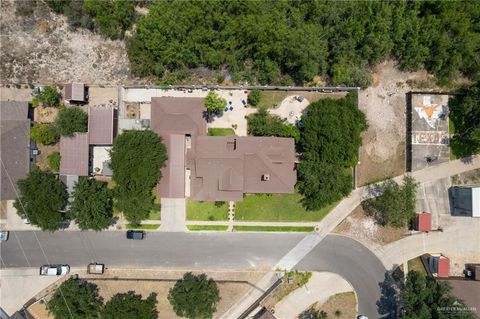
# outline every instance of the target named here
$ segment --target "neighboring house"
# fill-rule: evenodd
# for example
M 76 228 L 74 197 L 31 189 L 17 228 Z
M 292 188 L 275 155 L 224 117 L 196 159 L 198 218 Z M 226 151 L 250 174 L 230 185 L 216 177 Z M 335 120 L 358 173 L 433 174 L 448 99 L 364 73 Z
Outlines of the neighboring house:
M 452 215 L 459 216 L 480 217 L 480 186 L 457 186 L 452 188 L 451 189 L 451 196 L 453 203 L 453 208 Z
M 26 177 L 29 173 L 33 155 L 32 154 L 30 136 L 29 138 L 31 122 L 28 116 L 28 102 L 0 101 L 0 129 L 1 148 L 0 152 L 1 166 L 1 185 L 0 200 L 9 200 L 16 199 L 18 194 L 17 181 Z
M 167 198 L 182 198 L 189 197 L 195 200 L 218 201 L 237 201 L 242 200 L 245 193 L 293 193 L 296 181 L 295 160 L 296 162 L 294 139 L 290 138 L 267 137 L 207 136 L 206 122 L 203 117 L 205 110 L 203 98 L 154 97 L 151 101 L 151 129 L 162 137 L 168 152 L 168 159 L 165 166 L 162 170 L 162 178 L 157 189 L 157 196 Z
M 68 102 L 69 103 L 86 103 L 88 99 L 87 95 L 87 90 L 86 86 L 82 83 L 78 83 L 74 82 L 72 83 L 66 84 L 64 87 L 64 100 Z
M 449 284 L 452 288 L 452 295 L 464 302 L 465 306 L 471 310 L 476 318 L 480 318 L 480 281 L 476 281 L 468 280 L 457 278 L 450 278 L 447 280 L 440 280 L 440 282 L 445 282 Z M 457 305 L 454 302 L 454 306 L 461 308 L 457 311 L 463 311 L 463 306 Z M 454 315 L 453 318 L 457 316 Z
M 110 107 L 89 107 L 88 130 L 86 133 L 76 133 L 71 137 L 61 137 L 60 142 L 60 152 L 61 156 L 60 167 L 60 175 L 63 176 L 62 180 L 67 181 L 73 180 L 65 176 L 83 176 L 96 175 L 111 176 L 111 171 L 109 165 L 109 151 L 113 143 L 113 139 L 115 134 L 115 110 Z

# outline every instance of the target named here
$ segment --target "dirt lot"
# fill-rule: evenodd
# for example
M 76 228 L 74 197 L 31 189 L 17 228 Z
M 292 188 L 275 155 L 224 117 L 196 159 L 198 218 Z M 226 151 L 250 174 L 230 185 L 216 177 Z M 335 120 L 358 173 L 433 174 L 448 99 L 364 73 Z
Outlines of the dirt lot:
M 51 153 L 60 151 L 60 148 L 59 143 L 55 143 L 57 144 L 49 145 L 37 144 L 38 149 L 40 150 L 40 154 L 36 158 L 35 164 L 42 170 L 51 170 L 50 166 L 48 165 L 47 158 Z
M 325 312 L 329 318 L 350 319 L 355 318 L 356 314 L 356 298 L 354 292 L 347 292 L 345 293 L 341 293 L 331 297 L 324 303 L 321 305 L 315 305 L 314 308 L 321 311 Z
M 2 49 L 0 54 L 1 64 L 1 85 L 16 83 L 24 84 L 31 83 L 40 83 L 45 84 L 78 81 L 89 83 L 106 84 L 127 84 L 133 80 L 128 67 L 128 61 L 123 41 L 113 41 L 80 29 L 74 32 L 70 30 L 64 18 L 51 12 L 49 8 L 41 1 L 37 0 L 22 1 L 2 0 L 0 14 L 1 19 Z
M 465 185 L 480 184 L 480 169 L 474 169 L 476 170 L 469 171 L 461 174 L 455 175 L 451 177 L 451 181 L 452 185 Z
M 156 270 L 143 270 L 107 269 L 104 275 L 88 275 L 84 272 L 78 272 L 80 278 L 84 278 L 98 286 L 99 290 L 99 295 L 106 301 L 110 299 L 114 294 L 127 292 L 132 290 L 146 298 L 149 294 L 153 292 L 157 293 L 157 298 L 158 302 L 157 307 L 159 318 L 178 318 L 175 314 L 167 299 L 169 290 L 175 283 L 175 281 L 182 277 L 184 272 Z M 220 293 L 221 299 L 217 307 L 217 311 L 212 318 L 218 318 L 232 306 L 251 289 L 256 282 L 262 278 L 265 273 L 261 272 L 211 272 L 206 275 L 216 280 Z M 46 289 L 53 292 L 52 286 Z M 122 280 L 113 278 L 130 279 L 134 280 Z M 103 278 L 112 278 L 112 280 L 103 280 Z M 95 278 L 102 278 L 102 280 L 95 280 Z M 218 282 L 223 280 L 228 282 Z M 45 293 L 41 292 L 40 296 Z
M 407 229 L 399 229 L 388 226 L 379 226 L 372 217 L 367 216 L 361 206 L 358 206 L 347 218 L 338 225 L 334 232 L 351 237 L 371 248 L 375 248 L 400 239 L 407 233 Z
M 390 61 L 380 64 L 373 75 L 374 83 L 371 87 L 361 91 L 359 98 L 360 107 L 365 113 L 370 127 L 363 135 L 363 145 L 360 150 L 360 164 L 358 168 L 358 185 L 363 185 L 370 181 L 403 174 L 405 168 L 406 112 L 406 93 L 413 89 L 410 85 L 417 85 L 426 81 L 431 77 L 424 71 L 410 73 L 398 71 L 394 62 Z

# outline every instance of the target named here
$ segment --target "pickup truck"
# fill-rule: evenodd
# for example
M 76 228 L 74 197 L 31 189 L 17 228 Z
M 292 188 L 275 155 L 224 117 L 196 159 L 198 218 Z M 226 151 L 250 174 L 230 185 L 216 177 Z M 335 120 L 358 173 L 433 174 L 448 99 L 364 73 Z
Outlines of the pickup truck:
M 56 276 L 65 275 L 69 273 L 70 269 L 69 265 L 44 265 L 40 267 L 40 275 L 45 276 Z
M 105 269 L 105 265 L 104 264 L 96 263 L 90 263 L 87 268 L 87 273 L 90 274 L 103 274 Z

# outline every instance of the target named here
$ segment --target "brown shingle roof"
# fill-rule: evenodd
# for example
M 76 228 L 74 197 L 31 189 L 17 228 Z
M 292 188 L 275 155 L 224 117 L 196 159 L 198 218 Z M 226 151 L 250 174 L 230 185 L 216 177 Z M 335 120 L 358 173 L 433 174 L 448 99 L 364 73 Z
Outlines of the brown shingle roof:
M 94 145 L 110 145 L 113 143 L 114 127 L 113 129 L 114 113 L 114 109 L 110 107 L 91 107 L 89 110 L 88 124 L 89 140 L 89 144 Z
M 293 193 L 296 181 L 294 140 L 290 138 L 262 137 L 222 137 L 206 136 L 206 123 L 203 117 L 204 110 L 204 98 L 189 98 L 153 97 L 151 105 L 151 126 L 153 131 L 162 136 L 167 147 L 169 159 L 162 171 L 162 178 L 157 189 L 158 197 L 185 197 L 185 169 L 190 169 L 190 197 L 195 200 L 226 201 L 235 201 L 242 200 L 244 193 Z M 191 148 L 187 149 L 185 154 L 185 134 L 191 135 Z
M 60 152 L 61 156 L 60 167 L 60 175 L 69 175 L 88 176 L 89 168 L 89 152 L 88 133 L 76 133 L 71 137 L 61 137 L 60 142 Z
M 28 112 L 28 102 L 0 101 L 0 137 L 1 147 L 0 151 L 1 167 L 0 173 L 1 177 L 1 183 L 0 200 L 5 200 L 17 198 L 18 189 L 16 184 L 19 179 L 25 178 L 29 171 L 30 165 L 30 140 L 29 136 L 30 128 L 30 121 L 27 116 Z

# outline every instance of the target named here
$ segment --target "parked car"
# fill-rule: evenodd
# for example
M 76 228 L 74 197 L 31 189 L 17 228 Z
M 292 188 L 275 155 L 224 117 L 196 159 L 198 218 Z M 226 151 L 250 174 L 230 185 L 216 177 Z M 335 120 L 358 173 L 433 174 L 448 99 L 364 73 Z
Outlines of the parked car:
M 357 319 L 367 319 L 369 318 L 365 315 L 361 315 L 357 316 Z
M 128 230 L 126 234 L 126 238 L 128 239 L 139 240 L 143 240 L 145 237 L 145 233 L 144 231 L 136 230 Z
M 56 276 L 65 275 L 69 273 L 70 269 L 69 265 L 44 265 L 40 267 L 40 275 L 45 276 Z
M 7 231 L 0 231 L 0 241 L 7 241 L 9 236 L 9 232 Z

